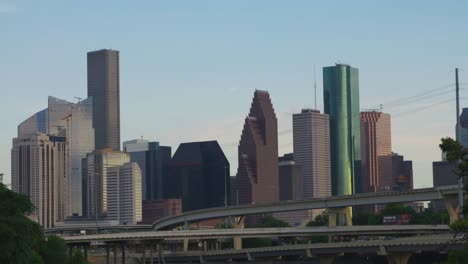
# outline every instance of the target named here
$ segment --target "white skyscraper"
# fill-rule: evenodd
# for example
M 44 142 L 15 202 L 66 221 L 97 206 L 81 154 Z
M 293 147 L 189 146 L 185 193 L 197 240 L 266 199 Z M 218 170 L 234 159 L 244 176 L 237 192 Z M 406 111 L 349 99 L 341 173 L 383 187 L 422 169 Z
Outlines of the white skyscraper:
M 141 178 L 141 171 L 137 163 L 131 162 L 120 166 L 109 168 L 107 175 L 108 182 L 107 183 L 108 190 L 107 191 L 108 196 L 107 203 L 107 218 L 110 220 L 116 220 L 121 224 L 136 224 L 142 220 L 142 201 Z

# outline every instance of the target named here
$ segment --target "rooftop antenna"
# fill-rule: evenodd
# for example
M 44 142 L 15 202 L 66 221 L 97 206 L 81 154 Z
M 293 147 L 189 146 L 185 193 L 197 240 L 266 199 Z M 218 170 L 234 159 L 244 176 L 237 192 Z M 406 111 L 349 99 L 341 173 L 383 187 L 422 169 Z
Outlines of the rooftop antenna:
M 315 108 L 317 111 L 317 94 L 316 79 L 316 67 L 314 63 L 314 93 L 315 99 L 314 97 L 315 101 Z

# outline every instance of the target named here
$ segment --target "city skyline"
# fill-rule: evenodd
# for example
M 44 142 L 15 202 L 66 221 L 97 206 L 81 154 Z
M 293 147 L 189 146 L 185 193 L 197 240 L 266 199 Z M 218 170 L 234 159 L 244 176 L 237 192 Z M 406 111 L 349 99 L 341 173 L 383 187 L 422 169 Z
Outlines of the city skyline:
M 291 121 L 291 113 L 313 104 L 313 65 L 328 66 L 340 58 L 360 69 L 361 93 L 361 108 L 374 107 L 384 103 L 384 111 L 392 114 L 394 150 L 415 162 L 415 187 L 431 186 L 431 162 L 440 159 L 439 138 L 454 135 L 454 108 L 452 104 L 436 105 L 431 109 L 410 115 L 405 108 L 391 108 L 387 111 L 385 103 L 394 99 L 413 95 L 453 83 L 453 69 L 456 65 L 463 69 L 462 59 L 466 57 L 466 51 L 460 48 L 467 45 L 467 40 L 454 35 L 459 25 L 449 31 L 443 30 L 453 26 L 450 20 L 442 27 L 421 26 L 438 6 L 422 8 L 428 15 L 409 16 L 416 4 L 407 4 L 402 12 L 402 23 L 415 21 L 410 30 L 424 29 L 419 39 L 408 36 L 404 30 L 401 36 L 405 41 L 394 40 L 400 49 L 392 49 L 379 41 L 371 40 L 369 45 L 381 43 L 366 52 L 367 56 L 374 56 L 379 59 L 360 58 L 365 48 L 352 48 L 344 52 L 335 47 L 323 50 L 324 46 L 333 42 L 325 38 L 323 44 L 305 49 L 302 45 L 311 43 L 296 32 L 289 33 L 292 41 L 278 43 L 250 58 L 247 63 L 269 63 L 279 60 L 286 62 L 282 67 L 265 66 L 252 68 L 252 75 L 241 69 L 239 61 L 218 49 L 210 51 L 200 46 L 197 53 L 183 45 L 175 46 L 171 51 L 179 50 L 193 60 L 198 61 L 196 53 L 208 57 L 202 68 L 209 69 L 218 75 L 214 80 L 208 80 L 208 75 L 199 75 L 202 71 L 194 68 L 191 62 L 184 61 L 174 62 L 158 51 L 149 54 L 149 58 L 159 58 L 159 63 L 152 63 L 140 57 L 150 48 L 144 45 L 141 51 L 132 50 L 130 44 L 107 33 L 93 42 L 61 43 L 63 47 L 54 54 L 47 50 L 34 56 L 29 56 L 33 51 L 44 47 L 45 42 L 49 43 L 50 39 L 39 38 L 38 47 L 29 50 L 6 43 L 0 44 L 4 48 L 6 63 L 1 66 L 2 89 L 7 90 L 4 96 L 10 99 L 3 104 L 2 110 L 11 109 L 11 114 L 5 117 L 5 129 L 0 134 L 0 172 L 5 173 L 5 181 L 10 182 L 9 152 L 17 124 L 38 110 L 44 108 L 43 101 L 49 95 L 70 100 L 75 96 L 85 97 L 86 79 L 84 52 L 103 47 L 111 47 L 122 51 L 121 67 L 122 77 L 122 140 L 143 137 L 150 139 L 156 139 L 166 145 L 177 146 L 179 142 L 218 139 L 231 164 L 231 174 L 237 169 L 236 148 L 227 147 L 232 142 L 237 142 L 250 95 L 255 88 L 268 90 L 278 112 L 279 132 L 289 130 Z M 292 133 L 279 136 L 279 155 L 292 151 Z M 26 6 L 18 6 L 17 13 L 0 14 L 0 19 L 13 22 L 29 14 Z M 165 6 L 166 18 L 177 18 L 181 13 L 200 18 L 188 9 L 176 9 Z M 459 16 L 453 4 L 436 12 L 441 17 Z M 444 99 L 433 98 L 427 102 L 409 105 L 409 110 L 451 98 L 452 94 L 444 94 Z M 153 124 L 145 125 L 145 118 L 134 119 L 138 112 L 150 112 L 154 117 Z M 255 19 L 247 13 L 247 19 L 256 25 L 270 30 L 275 27 L 261 24 L 258 19 L 267 18 L 264 14 Z M 392 12 L 398 12 L 394 9 L 386 12 L 381 20 L 384 29 L 393 29 L 385 23 Z M 284 29 L 298 22 L 288 17 L 283 17 L 283 21 L 289 22 L 278 33 L 287 35 Z M 259 44 L 267 44 L 254 37 L 249 50 L 259 51 Z M 253 37 L 248 29 L 240 25 L 238 29 L 246 29 L 245 35 L 236 30 L 234 36 L 249 38 Z M 440 40 L 434 41 L 427 35 L 428 31 L 447 31 L 439 34 Z M 50 65 L 41 68 L 36 65 L 44 56 L 48 56 Z M 417 121 L 430 114 L 434 121 L 415 126 Z M 460 51 L 462 55 L 442 57 L 448 49 Z M 139 70 L 144 74 L 155 72 L 150 79 L 140 79 Z M 210 105 L 203 100 L 204 95 L 218 100 Z M 131 34 L 140 43 L 146 38 L 136 32 Z M 30 78 L 18 78 L 19 72 L 31 72 Z M 283 13 L 287 15 L 297 11 L 298 7 L 294 6 Z M 461 70 L 460 77 L 462 88 L 467 79 Z M 177 105 L 174 113 L 163 111 L 172 105 Z M 166 41 L 173 42 L 179 39 L 163 30 L 170 37 Z M 268 31 L 261 37 L 270 38 L 274 36 L 273 31 Z M 317 83 L 320 103 L 321 78 L 317 78 Z M 212 56 L 224 54 L 225 60 L 215 60 Z M 278 4 L 272 4 L 272 12 L 279 12 Z M 66 77 L 55 79 L 50 76 L 58 73 Z M 189 111 L 194 115 L 190 121 L 184 113 Z M 15 41 L 16 33 L 4 32 Z M 220 20 L 230 25 L 232 17 Z M 215 26 L 207 27 L 216 33 L 220 29 Z M 261 10 L 258 3 L 253 5 L 253 10 Z M 428 43 L 421 52 L 419 43 Z M 317 5 L 327 11 L 331 6 Z M 42 27 L 54 20 L 52 19 L 36 27 Z M 233 50 L 236 54 L 246 48 L 244 42 L 244 48 Z M 223 68 L 225 62 L 236 65 Z M 228 45 L 220 39 L 215 44 Z M 300 52 L 306 55 L 301 59 L 297 59 Z M 389 61 L 388 53 L 393 54 L 394 59 Z M 392 71 L 392 80 L 385 77 Z M 151 109 L 143 106 L 152 102 Z M 390 36 L 399 35 L 390 30 Z M 214 6 L 222 11 L 227 11 L 219 6 Z M 462 97 L 462 107 L 467 105 Z M 363 41 L 351 41 L 357 45 Z M 58 12 L 59 8 L 55 7 L 52 11 Z M 466 19 L 460 16 L 456 21 Z M 234 78 L 227 77 L 234 72 Z M 265 57 L 275 58 L 264 61 Z M 180 29 L 176 24 L 172 29 Z M 304 44 L 300 44 L 300 40 L 306 40 Z M 427 58 L 421 60 L 423 53 Z M 356 29 L 355 34 L 362 36 Z

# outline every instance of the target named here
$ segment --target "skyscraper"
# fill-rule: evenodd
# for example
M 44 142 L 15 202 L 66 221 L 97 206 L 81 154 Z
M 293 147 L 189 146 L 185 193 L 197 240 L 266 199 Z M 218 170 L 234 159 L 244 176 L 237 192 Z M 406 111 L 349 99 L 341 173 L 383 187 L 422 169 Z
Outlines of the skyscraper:
M 109 168 L 123 165 L 124 164 L 130 162 L 130 155 L 126 153 L 108 148 L 108 149 L 95 150 L 94 152 L 88 154 L 86 158 L 87 164 L 87 186 L 88 216 L 90 218 L 102 218 L 107 216 L 108 194 L 108 172 Z
M 94 130 L 92 126 L 92 100 L 90 97 L 75 104 L 71 103 L 70 104 L 67 110 L 67 115 L 61 117 L 60 119 L 62 128 L 65 128 L 65 133 L 67 141 L 67 151 L 68 173 L 69 177 L 68 186 L 67 204 L 69 215 L 74 215 L 83 216 L 82 200 L 83 198 L 82 185 L 83 179 L 82 177 L 83 173 L 82 160 L 86 155 L 94 150 Z M 49 113 L 52 113 L 50 103 L 49 105 Z
M 392 157 L 391 134 L 391 124 L 390 115 L 381 112 L 373 111 L 366 112 L 361 112 L 360 116 L 361 124 L 361 148 L 362 170 L 362 183 L 360 192 L 372 192 L 392 190 L 394 185 L 392 169 Z
M 277 161 L 278 157 L 278 144 L 277 119 L 270 98 L 269 93 L 265 91 L 256 90 L 254 95 L 249 114 L 246 118 L 243 129 L 238 149 L 238 153 L 239 165 L 236 180 L 238 190 L 239 204 L 263 203 L 279 201 L 279 177 Z
M 82 202 L 82 172 L 81 159 L 87 156 L 85 155 L 94 150 L 94 131 L 92 127 L 92 98 L 87 98 L 76 103 L 72 103 L 49 95 L 48 100 L 48 108 L 37 113 L 21 123 L 18 127 L 18 137 L 28 136 L 37 133 L 66 137 L 66 165 L 68 170 L 67 175 L 67 194 L 64 200 L 67 215 L 83 215 Z
M 354 193 L 361 188 L 361 151 L 359 103 L 359 84 L 358 69 L 342 64 L 336 64 L 335 66 L 323 67 L 324 103 L 324 112 L 329 115 L 330 121 L 331 168 L 332 182 L 332 195 L 346 195 Z
M 293 114 L 293 138 L 294 162 L 302 167 L 303 181 L 303 186 L 304 200 L 321 197 L 326 197 L 331 195 L 330 139 L 329 130 L 329 118 L 327 114 L 322 114 L 317 110 L 307 109 L 303 109 L 301 113 Z
M 217 141 L 207 141 L 205 142 L 197 142 L 183 143 L 179 146 L 171 160 L 169 169 L 170 173 L 164 176 L 164 186 L 165 198 L 171 199 L 178 198 L 182 199 L 182 211 L 188 211 L 213 207 L 222 207 L 230 204 L 231 199 L 230 194 L 230 186 L 229 163 Z
M 11 152 L 12 187 L 13 191 L 26 195 L 30 198 L 34 208 L 30 216 L 35 221 L 45 228 L 51 228 L 55 226 L 55 223 L 63 220 L 67 214 L 66 202 L 67 182 L 68 178 L 67 174 L 66 153 L 66 139 L 62 137 L 53 136 L 42 133 L 23 135 L 13 139 L 13 146 Z
M 130 162 L 119 166 L 109 168 L 107 173 L 108 177 L 107 219 L 112 220 L 117 220 L 119 224 L 136 224 L 142 220 L 142 201 L 141 178 L 141 171 L 138 164 L 134 162 Z
M 120 150 L 120 94 L 119 71 L 119 51 L 102 49 L 104 50 L 93 51 L 87 53 L 88 96 L 93 98 L 93 126 L 95 130 L 95 145 L 96 149 L 111 148 L 115 150 Z
M 171 160 L 171 147 L 165 146 L 160 146 L 158 142 L 149 142 L 148 140 L 140 139 L 128 141 L 123 142 L 124 151 L 130 154 L 132 162 L 137 162 L 140 167 L 142 175 L 142 196 L 143 200 L 155 200 L 163 198 L 163 181 L 164 175 L 168 173 L 168 167 Z
M 460 117 L 460 143 L 466 148 L 468 148 L 468 108 L 463 108 Z

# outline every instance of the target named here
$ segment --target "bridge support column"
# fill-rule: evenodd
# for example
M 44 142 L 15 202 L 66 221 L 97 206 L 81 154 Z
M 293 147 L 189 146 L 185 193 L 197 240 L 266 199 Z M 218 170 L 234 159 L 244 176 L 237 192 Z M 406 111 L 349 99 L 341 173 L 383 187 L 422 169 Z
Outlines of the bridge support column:
M 234 229 L 242 229 L 244 228 L 244 224 L 245 218 L 244 216 L 234 217 L 234 221 L 233 225 Z M 237 250 L 241 250 L 242 248 L 242 237 L 240 236 L 235 236 L 233 239 L 234 249 Z
M 407 264 L 411 256 L 411 253 L 400 253 L 397 252 L 393 253 L 388 253 L 386 257 L 389 264 Z
M 121 259 L 122 259 L 121 263 L 124 264 L 125 264 L 125 247 L 122 243 L 121 248 Z
M 350 207 L 347 207 L 343 208 L 333 208 L 329 209 L 329 227 L 342 226 L 352 226 L 352 208 Z
M 114 264 L 117 264 L 117 247 L 114 243 L 113 248 L 113 254 Z
M 450 224 L 451 224 L 458 220 L 458 213 L 459 207 L 458 205 L 455 209 L 452 205 L 451 201 L 447 197 L 443 197 L 443 201 L 446 208 L 449 214 L 450 220 Z
M 184 238 L 183 243 L 183 251 L 188 251 L 189 241 L 189 239 L 188 238 Z
M 109 246 L 110 245 L 106 244 L 106 264 L 110 264 L 110 251 Z
M 150 244 L 150 264 L 153 264 L 153 244 Z
M 142 246 L 143 250 L 142 254 L 143 262 L 144 263 L 146 263 L 146 246 L 144 242 Z

